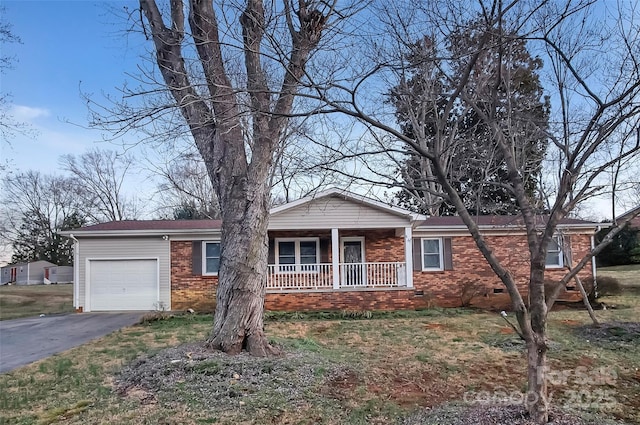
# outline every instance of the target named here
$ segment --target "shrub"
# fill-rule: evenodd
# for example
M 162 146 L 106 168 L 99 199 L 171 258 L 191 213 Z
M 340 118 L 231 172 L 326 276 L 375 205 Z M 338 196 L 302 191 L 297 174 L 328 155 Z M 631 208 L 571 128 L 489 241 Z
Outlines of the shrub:
M 462 307 L 470 307 L 472 300 L 476 297 L 485 295 L 486 297 L 488 290 L 485 285 L 476 281 L 470 279 L 466 279 L 461 283 L 461 287 L 460 298 Z
M 597 283 L 597 291 L 595 290 L 593 278 L 584 279 L 582 282 L 589 299 L 590 303 L 596 303 L 598 298 L 605 296 L 619 295 L 622 291 L 622 286 L 616 277 L 601 276 L 596 279 Z
M 176 317 L 177 314 L 166 311 L 153 311 L 144 314 L 139 323 L 142 324 L 146 324 L 158 321 L 167 320 Z

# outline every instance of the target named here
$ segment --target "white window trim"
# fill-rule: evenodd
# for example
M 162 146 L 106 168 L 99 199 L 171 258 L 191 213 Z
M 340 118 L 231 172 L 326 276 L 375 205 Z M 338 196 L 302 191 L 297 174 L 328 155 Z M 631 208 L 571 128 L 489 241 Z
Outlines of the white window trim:
M 218 276 L 218 272 L 207 272 L 206 265 L 206 259 L 207 261 L 206 252 L 206 244 L 211 243 L 221 244 L 221 241 L 217 240 L 211 240 L 207 241 L 203 241 L 202 244 L 201 249 L 202 275 L 207 276 Z M 221 260 L 220 256 L 218 258 Z
M 443 238 L 439 238 L 421 238 L 420 241 L 421 259 L 421 263 L 422 271 L 444 271 L 444 257 L 443 242 Z M 424 260 L 424 254 L 425 256 L 424 247 L 424 240 L 437 240 L 439 243 L 439 259 L 440 267 L 425 267 Z
M 557 240 L 557 244 L 559 249 L 558 252 L 559 264 L 547 264 L 547 259 L 545 256 L 545 269 L 560 269 L 564 268 L 564 243 L 563 239 L 561 235 L 554 235 L 552 239 Z M 550 252 L 554 252 L 547 249 L 547 254 Z
M 318 268 L 315 270 L 302 270 L 300 246 L 300 242 L 305 241 L 314 241 L 316 245 L 316 265 L 320 263 L 320 256 L 321 258 L 319 237 L 302 237 L 300 238 L 275 238 L 274 243 L 275 269 L 277 273 L 285 274 L 288 273 L 318 273 Z M 290 270 L 284 271 L 280 270 L 279 255 L 279 242 L 294 242 L 294 250 L 295 260 L 294 264 L 287 264 L 283 266 L 294 266 L 294 270 Z

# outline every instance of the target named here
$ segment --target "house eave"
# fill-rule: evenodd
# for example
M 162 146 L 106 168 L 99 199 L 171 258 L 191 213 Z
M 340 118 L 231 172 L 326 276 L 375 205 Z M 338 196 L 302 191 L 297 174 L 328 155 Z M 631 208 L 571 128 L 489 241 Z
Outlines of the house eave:
M 469 231 L 466 225 L 454 225 L 445 226 L 441 225 L 429 226 L 420 225 L 415 227 L 415 232 L 449 232 L 468 233 Z M 479 225 L 478 227 L 481 232 L 525 232 L 526 230 L 524 226 L 520 225 Z M 556 229 L 561 230 L 569 231 L 573 230 L 591 230 L 595 233 L 599 228 L 608 227 L 606 223 L 585 223 L 583 224 L 559 224 Z
M 57 232 L 61 235 L 67 237 L 85 238 L 90 237 L 146 237 L 179 236 L 187 236 L 191 235 L 196 236 L 201 236 L 204 234 L 220 234 L 221 230 L 219 229 L 204 228 L 202 229 L 163 229 L 141 230 L 104 230 L 84 231 L 80 230 L 72 231 L 65 231 Z

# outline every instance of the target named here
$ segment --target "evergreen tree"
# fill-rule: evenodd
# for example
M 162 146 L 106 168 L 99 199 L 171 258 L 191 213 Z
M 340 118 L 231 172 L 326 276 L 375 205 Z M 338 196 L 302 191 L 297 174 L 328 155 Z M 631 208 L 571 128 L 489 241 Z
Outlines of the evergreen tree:
M 29 262 L 43 260 L 59 265 L 73 265 L 73 241 L 58 234 L 60 231 L 73 229 L 85 225 L 86 221 L 80 213 L 76 211 L 67 216 L 63 217 L 61 223 L 54 223 L 50 218 L 32 211 L 27 211 L 23 215 L 20 227 L 13 242 L 13 250 L 12 263 Z
M 455 139 L 454 148 L 447 151 L 445 162 L 451 182 L 459 192 L 468 209 L 478 215 L 516 213 L 518 208 L 515 198 L 507 186 L 507 171 L 501 154 L 494 139 L 494 131 L 479 117 L 483 112 L 498 111 L 498 121 L 504 133 L 513 139 L 515 160 L 524 165 L 526 187 L 531 199 L 535 199 L 548 139 L 546 133 L 549 115 L 549 99 L 545 97 L 537 72 L 542 66 L 541 60 L 531 56 L 526 47 L 525 41 L 513 34 L 501 34 L 497 29 L 473 68 L 464 92 L 455 108 L 450 111 L 445 128 L 438 127 L 435 123 L 445 112 L 443 107 L 465 68 L 482 33 L 472 24 L 449 35 L 447 52 L 438 52 L 431 39 L 425 38 L 412 45 L 407 56 L 410 74 L 406 81 L 392 90 L 390 100 L 396 107 L 396 115 L 404 133 L 422 143 L 427 150 L 435 137 Z M 396 201 L 403 207 L 429 215 L 454 215 L 456 209 L 441 196 L 441 190 L 430 169 L 431 165 L 421 156 L 410 150 L 399 168 L 404 188 L 397 196 Z M 408 111 L 406 97 L 420 101 L 422 113 L 417 117 L 414 106 Z M 496 87 L 499 96 L 491 95 Z
M 6 176 L 3 180 L 3 201 L 0 206 L 0 215 L 4 220 L 4 238 L 11 243 L 13 250 L 12 262 L 23 262 L 45 260 L 58 265 L 69 265 L 73 263 L 72 242 L 67 238 L 60 236 L 58 232 L 83 226 L 87 223 L 88 212 L 80 199 L 77 195 L 80 189 L 74 180 L 67 177 L 42 174 L 36 171 L 30 171 L 23 173 Z
M 612 239 L 610 244 L 605 247 L 597 257 L 598 266 L 610 266 L 632 264 L 640 263 L 640 229 L 627 226 Z M 605 228 L 596 233 L 596 242 L 600 243 L 610 230 Z

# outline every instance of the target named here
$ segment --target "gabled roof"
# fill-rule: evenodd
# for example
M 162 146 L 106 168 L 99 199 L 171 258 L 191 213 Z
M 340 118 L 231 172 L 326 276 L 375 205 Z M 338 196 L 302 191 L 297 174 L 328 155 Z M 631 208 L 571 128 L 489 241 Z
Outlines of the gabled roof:
M 336 189 L 330 189 L 301 199 L 272 208 L 270 213 L 274 223 L 273 230 L 295 230 L 316 228 L 314 219 L 325 222 L 320 228 L 325 228 L 334 226 L 342 228 L 360 228 L 356 216 L 368 216 L 363 228 L 382 227 L 392 223 L 404 225 L 413 225 L 415 231 L 452 231 L 457 232 L 468 231 L 460 216 L 428 217 L 360 195 L 347 191 Z M 138 236 L 195 234 L 220 232 L 222 224 L 221 220 L 128 220 L 103 223 L 59 233 L 65 236 Z M 477 216 L 473 218 L 482 230 L 511 230 L 524 228 L 522 218 L 518 214 L 509 216 Z M 326 203 L 337 203 L 355 219 L 351 221 L 343 219 L 339 224 L 335 216 L 324 210 L 314 216 L 310 210 Z M 607 225 L 573 218 L 564 218 L 559 223 L 558 228 L 589 229 Z M 548 216 L 536 216 L 540 226 L 545 224 Z M 366 215 L 373 211 L 373 215 Z
M 336 229 L 395 229 L 412 227 L 417 220 L 425 219 L 426 217 L 404 209 L 389 205 L 383 202 L 350 192 L 336 189 L 331 189 L 276 207 L 272 209 L 269 224 L 269 230 L 276 231 Z
M 389 213 L 402 217 L 407 218 L 413 221 L 426 219 L 426 216 L 395 206 L 361 195 L 345 190 L 332 188 L 273 208 L 270 211 L 271 216 L 273 216 L 300 206 L 324 198 L 331 197 L 335 197 L 358 203 Z

